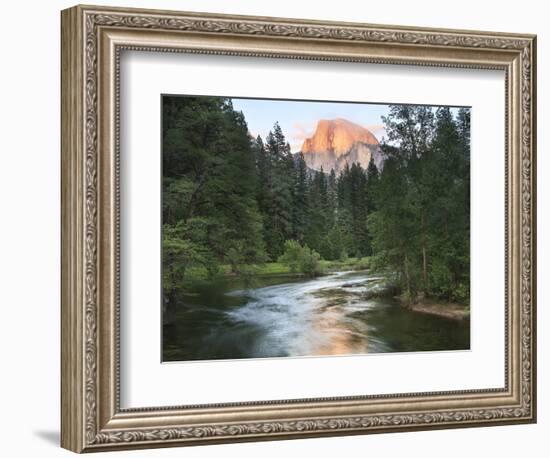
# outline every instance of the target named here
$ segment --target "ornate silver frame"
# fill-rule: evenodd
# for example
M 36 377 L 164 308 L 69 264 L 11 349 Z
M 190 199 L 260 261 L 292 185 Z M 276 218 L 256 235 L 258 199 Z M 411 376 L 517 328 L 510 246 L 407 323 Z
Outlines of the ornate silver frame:
M 536 135 L 536 36 L 525 35 L 237 16 L 84 6 L 78 6 L 62 11 L 62 408 L 61 445 L 75 452 L 321 436 L 534 422 L 536 417 L 536 330 L 535 321 L 536 287 L 535 141 Z M 506 386 L 502 389 L 310 399 L 148 409 L 121 409 L 119 401 L 118 306 L 118 187 L 119 57 L 122 49 L 162 52 L 179 52 L 394 64 L 404 64 L 504 70 L 506 74 L 506 273 Z

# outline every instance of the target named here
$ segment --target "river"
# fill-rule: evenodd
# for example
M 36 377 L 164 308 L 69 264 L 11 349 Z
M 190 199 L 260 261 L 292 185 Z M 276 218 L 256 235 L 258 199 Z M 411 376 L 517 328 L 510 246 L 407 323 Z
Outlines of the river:
M 366 272 L 338 272 L 312 279 L 285 277 L 258 278 L 252 288 L 232 279 L 207 283 L 196 287 L 193 292 L 176 298 L 163 315 L 163 361 L 171 361 L 336 355 L 371 353 L 428 351 L 470 349 L 470 320 L 458 321 L 408 310 L 390 298 L 365 299 L 367 291 L 379 286 L 379 278 Z

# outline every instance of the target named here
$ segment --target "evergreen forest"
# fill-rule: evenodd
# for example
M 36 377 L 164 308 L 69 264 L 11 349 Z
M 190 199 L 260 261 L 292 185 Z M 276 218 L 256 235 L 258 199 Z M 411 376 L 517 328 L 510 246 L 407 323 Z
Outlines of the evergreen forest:
M 301 153 L 293 154 L 284 133 L 276 120 L 268 136 L 251 138 L 243 113 L 235 110 L 230 98 L 165 96 L 162 105 L 162 242 L 163 284 L 165 297 L 188 287 L 197 278 L 212 279 L 222 275 L 253 277 L 273 263 L 283 263 L 298 275 L 323 275 L 323 262 L 345 262 L 349 265 L 367 265 L 370 270 L 391 276 L 398 293 L 411 303 L 425 297 L 468 305 L 470 278 L 470 109 L 410 105 L 390 105 L 387 116 L 382 117 L 387 137 L 381 144 L 384 164 L 378 168 L 372 159 L 366 168 L 354 162 L 337 175 L 333 170 L 313 170 L 308 168 Z

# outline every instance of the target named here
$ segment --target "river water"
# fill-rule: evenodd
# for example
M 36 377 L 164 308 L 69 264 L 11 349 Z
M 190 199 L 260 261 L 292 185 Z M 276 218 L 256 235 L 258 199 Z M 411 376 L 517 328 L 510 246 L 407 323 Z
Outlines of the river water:
M 252 287 L 228 280 L 201 284 L 192 293 L 179 296 L 163 314 L 163 361 L 171 361 L 336 355 L 371 353 L 429 351 L 470 349 L 469 320 L 458 321 L 407 310 L 391 298 L 366 299 L 370 290 L 379 287 L 379 278 L 366 272 L 337 272 L 329 275 L 312 279 L 279 277 L 258 280 Z

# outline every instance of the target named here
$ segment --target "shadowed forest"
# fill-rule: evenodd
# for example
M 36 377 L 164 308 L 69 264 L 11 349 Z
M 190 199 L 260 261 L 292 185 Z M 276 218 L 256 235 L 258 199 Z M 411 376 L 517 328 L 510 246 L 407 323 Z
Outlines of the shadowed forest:
M 234 109 L 230 98 L 164 96 L 163 101 L 163 190 L 163 285 L 165 297 L 198 280 L 232 275 L 248 278 L 284 269 L 310 276 L 320 275 L 333 264 L 356 265 L 391 273 L 395 289 L 410 303 L 420 296 L 469 303 L 469 219 L 470 109 L 392 104 L 383 120 L 388 139 L 382 143 L 383 167 L 377 168 L 372 158 L 366 170 L 358 164 L 347 165 L 338 176 L 333 170 L 308 169 L 301 153 L 293 154 L 277 121 L 266 138 L 251 138 L 244 115 Z

